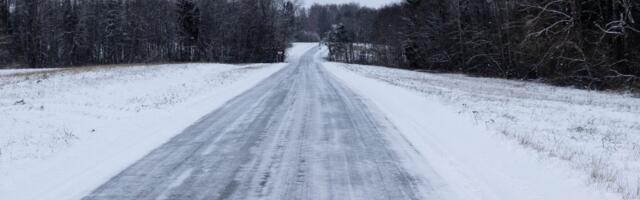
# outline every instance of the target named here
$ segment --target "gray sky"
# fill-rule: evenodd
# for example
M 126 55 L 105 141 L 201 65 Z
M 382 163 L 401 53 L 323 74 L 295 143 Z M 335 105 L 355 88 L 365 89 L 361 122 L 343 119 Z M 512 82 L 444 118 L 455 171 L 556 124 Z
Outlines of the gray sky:
M 398 2 L 401 2 L 401 0 L 303 0 L 305 3 L 305 5 L 309 6 L 313 4 L 314 3 L 324 4 L 337 3 L 337 4 L 342 3 L 348 3 L 353 2 L 358 3 L 363 6 L 365 6 L 377 8 L 383 6 L 387 4 Z

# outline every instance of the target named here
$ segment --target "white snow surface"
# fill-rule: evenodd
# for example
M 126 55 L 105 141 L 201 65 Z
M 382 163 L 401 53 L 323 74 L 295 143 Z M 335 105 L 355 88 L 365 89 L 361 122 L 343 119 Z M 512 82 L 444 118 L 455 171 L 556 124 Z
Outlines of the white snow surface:
M 400 3 L 403 1 L 401 0 L 303 0 L 308 7 L 314 4 L 339 4 L 356 3 L 362 6 L 364 6 L 374 8 L 379 8 L 384 6 L 387 5 L 395 3 Z
M 275 64 L 229 65 L 223 64 L 178 64 L 147 66 L 118 66 L 37 71 L 25 73 L 21 70 L 6 71 L 0 78 L 0 199 L 14 200 L 33 199 L 54 199 L 59 200 L 80 198 L 180 132 L 203 116 L 255 85 L 283 67 L 285 63 Z
M 295 43 L 288 49 L 286 58 L 287 56 L 287 61 L 294 61 L 299 59 L 309 50 L 315 47 L 319 47 L 319 43 Z
M 383 114 L 415 149 L 402 149 L 398 151 L 417 151 L 421 157 L 404 159 L 425 160 L 424 165 L 412 162 L 414 171 L 425 172 L 424 176 L 434 178 L 434 188 L 440 188 L 441 180 L 451 194 L 442 196 L 460 199 L 532 200 L 575 199 L 585 200 L 638 199 L 640 195 L 640 100 L 626 95 L 561 88 L 533 83 L 445 74 L 433 74 L 371 66 L 324 63 L 326 68 Z M 37 71 L 13 70 L 0 70 L 0 199 L 20 200 L 25 199 L 78 199 L 109 179 L 204 116 L 282 68 L 285 64 L 226 65 L 222 64 L 177 64 L 150 66 L 121 66 Z M 295 44 L 288 53 L 289 58 L 296 58 L 317 44 Z
M 54 68 L 45 68 L 41 69 L 0 69 L 0 77 L 3 76 L 11 76 L 19 74 L 25 74 L 41 72 L 48 71 L 52 71 L 57 69 Z
M 576 199 L 584 200 L 629 199 L 638 199 L 640 172 L 640 100 L 627 95 L 588 91 L 557 87 L 534 83 L 485 78 L 473 78 L 460 75 L 423 73 L 382 67 L 336 63 L 325 63 L 326 68 L 351 88 L 367 99 L 385 115 L 428 162 L 433 170 L 463 199 L 529 200 Z

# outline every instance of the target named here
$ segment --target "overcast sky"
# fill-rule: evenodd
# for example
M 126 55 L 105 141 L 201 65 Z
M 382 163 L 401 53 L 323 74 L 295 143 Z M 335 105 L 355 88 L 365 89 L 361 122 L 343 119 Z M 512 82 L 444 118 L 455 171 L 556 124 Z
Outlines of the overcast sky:
M 329 4 L 333 3 L 335 4 L 344 3 L 348 3 L 353 2 L 358 3 L 363 6 L 366 6 L 376 8 L 383 6 L 387 4 L 398 2 L 402 1 L 400 0 L 303 0 L 305 3 L 305 5 L 309 6 L 315 3 L 324 4 Z

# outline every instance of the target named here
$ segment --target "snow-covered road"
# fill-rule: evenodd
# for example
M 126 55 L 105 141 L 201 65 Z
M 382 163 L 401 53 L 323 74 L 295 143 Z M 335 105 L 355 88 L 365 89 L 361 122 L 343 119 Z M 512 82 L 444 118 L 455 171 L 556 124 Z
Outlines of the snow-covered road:
M 486 133 L 475 121 L 436 101 L 430 100 L 414 92 L 351 72 L 336 63 L 325 62 L 322 57 L 326 54 L 326 48 L 314 47 L 308 44 L 295 46 L 290 52 L 307 52 L 292 57 L 286 67 L 203 118 L 89 194 L 84 199 L 337 199 L 433 199 L 456 200 L 470 199 L 497 200 L 572 199 L 593 200 L 618 199 L 617 195 L 587 185 L 571 170 L 537 159 L 535 155 L 521 147 L 512 145 L 501 138 Z
M 529 200 L 563 200 L 570 199 L 593 200 L 624 199 L 595 185 L 588 185 L 587 177 L 579 171 L 546 159 L 526 148 L 490 131 L 487 124 L 478 123 L 478 114 L 497 108 L 479 109 L 467 114 L 441 99 L 443 92 L 436 92 L 430 97 L 392 81 L 406 82 L 423 73 L 404 72 L 405 77 L 392 69 L 327 62 L 323 59 L 328 50 L 315 44 L 297 44 L 288 51 L 288 63 L 235 66 L 215 64 L 172 65 L 153 67 L 98 68 L 87 71 L 63 71 L 22 76 L 9 74 L 0 83 L 5 83 L 0 100 L 1 126 L 15 127 L 8 132 L 0 132 L 0 147 L 5 153 L 0 155 L 0 199 L 203 199 L 344 199 Z M 58 138 L 36 137 L 54 134 L 48 127 L 59 125 L 59 120 L 70 126 L 71 138 L 56 146 Z M 408 85 L 422 88 L 472 87 L 479 80 L 467 80 L 468 84 L 438 84 L 430 79 L 416 79 L 425 83 Z M 43 145 L 30 145 L 19 138 L 40 141 Z M 95 109 L 93 104 L 116 109 Z M 67 106 L 55 106 L 60 102 L 74 102 Z M 493 86 L 481 81 L 479 88 Z M 14 103 L 15 99 L 22 99 L 22 104 Z M 23 155 L 38 155 L 36 159 Z M 57 92 L 41 93 L 53 89 Z M 76 98 L 81 94 L 89 98 Z M 45 146 L 51 151 L 41 151 Z
M 200 120 L 182 133 L 118 175 L 97 189 L 84 199 L 393 199 L 422 199 L 433 187 L 427 180 L 402 166 L 402 158 L 390 144 L 390 134 L 397 134 L 391 126 L 362 102 L 360 98 L 324 70 L 315 56 L 319 48 L 313 48 L 298 60 L 292 62 L 289 66 Z

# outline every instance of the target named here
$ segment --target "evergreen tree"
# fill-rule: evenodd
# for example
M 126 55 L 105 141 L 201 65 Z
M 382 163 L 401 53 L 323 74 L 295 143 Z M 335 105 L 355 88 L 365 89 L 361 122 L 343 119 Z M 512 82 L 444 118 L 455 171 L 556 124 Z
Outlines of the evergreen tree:
M 0 66 L 8 64 L 12 61 L 10 59 L 11 57 L 11 37 L 9 31 L 9 4 L 7 0 L 0 0 Z
M 283 53 L 292 37 L 296 13 L 299 6 L 285 0 L 237 0 L 233 1 L 211 0 L 29 0 L 11 1 L 14 12 L 8 12 L 7 0 L 1 0 L 2 6 L 0 12 L 0 55 L 16 58 L 16 64 L 28 67 L 49 67 L 140 62 L 274 62 L 283 60 Z M 7 61 L 0 61 L 0 65 L 4 66 Z M 11 52 L 4 46 L 10 46 Z M 14 42 L 9 44 L 11 37 Z
M 63 7 L 64 11 L 63 20 L 61 48 L 60 47 L 61 54 L 60 59 L 63 60 L 62 65 L 71 66 L 75 64 L 73 59 L 69 59 L 76 55 L 77 48 L 77 44 L 76 42 L 77 32 L 78 18 L 74 3 L 72 0 L 63 0 Z
M 459 72 L 477 75 L 517 79 L 537 79 L 560 85 L 572 85 L 594 89 L 621 88 L 640 88 L 640 49 L 635 47 L 640 46 L 640 4 L 635 1 L 603 0 L 505 0 L 482 1 L 461 0 L 406 0 L 402 3 L 375 10 L 351 5 L 315 5 L 310 8 L 306 30 L 324 34 L 323 23 L 336 24 L 342 23 L 346 32 L 354 34 L 351 43 L 357 43 L 356 47 L 337 43 L 336 29 L 329 36 L 331 59 L 340 61 L 353 62 L 446 72 Z M 371 18 L 368 13 L 373 13 Z
M 194 60 L 196 55 L 199 53 L 195 52 L 197 50 L 196 45 L 198 41 L 199 37 L 200 10 L 196 4 L 190 0 L 178 0 L 176 6 L 178 15 L 178 19 L 180 26 L 179 36 L 180 44 L 180 49 L 183 53 L 178 60 L 183 61 Z
M 331 30 L 328 35 L 328 44 L 331 57 L 332 60 L 350 62 L 350 57 L 349 53 L 351 40 L 345 26 L 341 23 L 339 24 L 333 25 Z

